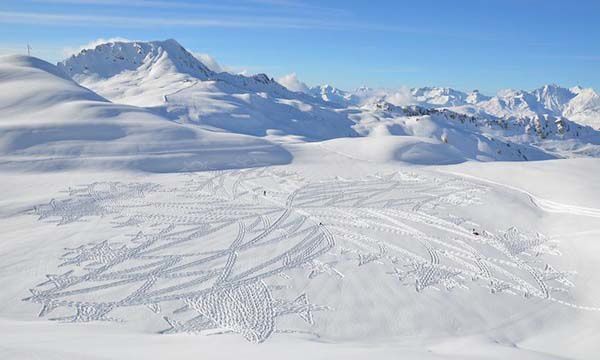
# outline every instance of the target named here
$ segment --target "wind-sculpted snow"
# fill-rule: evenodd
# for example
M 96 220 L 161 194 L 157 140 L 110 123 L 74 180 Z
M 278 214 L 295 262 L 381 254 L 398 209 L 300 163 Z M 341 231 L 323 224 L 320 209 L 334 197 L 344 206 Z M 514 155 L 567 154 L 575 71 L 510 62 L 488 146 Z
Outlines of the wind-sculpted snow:
M 56 231 L 66 231 L 74 223 L 96 219 L 117 229 L 121 236 L 66 249 L 60 260 L 59 269 L 33 288 L 27 300 L 41 305 L 40 316 L 67 322 L 109 321 L 137 321 L 136 311 L 143 309 L 165 320 L 155 331 L 163 333 L 191 332 L 204 334 L 235 333 L 252 342 L 263 342 L 275 333 L 299 332 L 321 336 L 312 327 L 336 310 L 336 294 L 330 294 L 328 303 L 312 302 L 310 294 L 316 289 L 312 283 L 324 276 L 341 283 L 368 269 L 385 277 L 393 276 L 400 287 L 426 298 L 435 290 L 467 292 L 477 287 L 487 289 L 489 296 L 521 296 L 524 302 L 536 298 L 584 310 L 598 309 L 571 303 L 569 292 L 574 286 L 572 272 L 556 269 L 549 260 L 561 254 L 557 243 L 537 233 L 523 232 L 507 224 L 505 231 L 491 232 L 458 215 L 459 209 L 484 203 L 490 188 L 461 178 L 408 172 L 378 175 L 356 180 L 339 179 L 310 183 L 295 173 L 262 168 L 249 170 L 209 172 L 181 175 L 175 184 L 105 182 L 79 186 L 34 209 L 33 213 L 45 222 L 57 222 Z M 300 277 L 306 286 L 297 286 Z

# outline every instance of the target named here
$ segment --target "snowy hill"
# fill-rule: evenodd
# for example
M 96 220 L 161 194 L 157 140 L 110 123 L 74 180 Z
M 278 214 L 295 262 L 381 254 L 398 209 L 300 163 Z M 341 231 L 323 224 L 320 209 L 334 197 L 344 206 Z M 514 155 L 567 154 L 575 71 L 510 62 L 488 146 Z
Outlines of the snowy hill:
M 403 161 L 424 164 L 432 164 L 456 163 L 468 160 L 491 161 L 508 161 L 541 160 L 555 157 L 526 143 L 519 143 L 505 139 L 502 132 L 485 131 L 491 124 L 473 116 L 464 115 L 443 109 L 440 110 L 415 106 L 398 107 L 388 103 L 379 101 L 362 106 L 365 111 L 356 113 L 351 116 L 358 124 L 354 126 L 358 133 L 365 136 L 379 138 L 372 141 L 373 145 L 382 138 L 389 136 L 410 138 L 410 146 L 404 149 L 396 148 L 391 151 Z M 405 153 L 410 150 L 410 157 Z
M 152 171 L 176 171 L 213 168 L 234 168 L 253 164 L 280 163 L 289 161 L 290 157 L 284 150 L 265 141 L 240 135 L 209 132 L 198 128 L 177 124 L 144 109 L 131 106 L 114 104 L 72 81 L 60 68 L 35 58 L 23 56 L 6 56 L 0 58 L 0 152 L 3 158 L 2 166 L 25 166 L 31 168 L 52 170 L 67 167 L 84 167 L 92 165 L 102 167 L 124 167 Z

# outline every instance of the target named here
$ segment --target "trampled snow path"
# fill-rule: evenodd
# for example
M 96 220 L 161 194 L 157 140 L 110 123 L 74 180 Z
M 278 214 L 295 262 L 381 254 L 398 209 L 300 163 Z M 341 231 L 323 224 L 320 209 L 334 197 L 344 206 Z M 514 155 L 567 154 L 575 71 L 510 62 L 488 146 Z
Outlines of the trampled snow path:
M 332 304 L 311 302 L 310 285 L 301 291 L 294 289 L 292 278 L 300 273 L 308 283 L 320 276 L 329 276 L 342 282 L 351 275 L 338 270 L 350 264 L 358 271 L 376 264 L 383 275 L 398 278 L 398 285 L 424 296 L 431 290 L 466 291 L 474 287 L 488 288 L 491 296 L 502 293 L 521 296 L 525 302 L 535 298 L 553 301 L 583 310 L 599 309 L 571 303 L 572 272 L 555 269 L 546 258 L 559 255 L 558 244 L 540 234 L 524 233 L 507 224 L 505 232 L 492 233 L 455 214 L 456 209 L 484 201 L 488 187 L 455 176 L 402 172 L 353 180 L 338 179 L 319 182 L 308 182 L 296 174 L 272 168 L 210 172 L 181 175 L 176 184 L 100 182 L 69 189 L 64 196 L 37 207 L 32 212 L 43 221 L 56 221 L 59 232 L 74 223 L 95 218 L 110 224 L 122 234 L 123 241 L 108 240 L 67 249 L 61 258 L 60 269 L 32 289 L 26 300 L 41 304 L 40 316 L 70 322 L 137 320 L 129 314 L 140 307 L 165 318 L 164 328 L 156 330 L 164 333 L 187 332 L 198 333 L 233 332 L 252 342 L 263 342 L 276 332 L 311 332 L 310 325 L 319 320 L 319 312 L 336 310 Z M 304 327 L 291 329 L 279 324 L 281 318 L 295 316 L 307 323 Z

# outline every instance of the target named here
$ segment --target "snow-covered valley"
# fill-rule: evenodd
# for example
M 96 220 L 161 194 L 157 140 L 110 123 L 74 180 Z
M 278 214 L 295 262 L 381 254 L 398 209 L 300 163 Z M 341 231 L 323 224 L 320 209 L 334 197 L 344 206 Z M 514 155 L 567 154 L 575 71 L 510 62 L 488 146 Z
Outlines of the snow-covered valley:
M 594 359 L 600 351 L 600 298 L 598 264 L 600 260 L 600 104 L 595 90 L 548 85 L 533 91 L 505 91 L 493 97 L 444 88 L 414 88 L 400 102 L 394 91 L 363 88 L 349 93 L 326 85 L 293 92 L 265 74 L 249 76 L 211 70 L 174 40 L 151 42 L 110 42 L 81 52 L 55 65 L 29 56 L 0 56 L 0 186 L 3 190 L 0 201 L 0 358 L 89 359 L 233 357 L 310 359 L 353 358 L 462 359 Z

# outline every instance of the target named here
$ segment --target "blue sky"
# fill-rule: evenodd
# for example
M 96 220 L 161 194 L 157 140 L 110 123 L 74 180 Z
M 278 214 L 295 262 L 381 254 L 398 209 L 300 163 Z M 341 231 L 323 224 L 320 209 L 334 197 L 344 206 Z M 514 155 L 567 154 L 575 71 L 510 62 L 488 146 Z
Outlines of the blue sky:
M 119 37 L 137 40 L 156 40 L 174 38 L 190 51 L 210 54 L 221 64 L 231 68 L 265 73 L 277 77 L 293 72 L 307 84 L 329 83 L 347 89 L 365 85 L 373 87 L 426 86 L 449 86 L 465 90 L 478 89 L 490 93 L 506 87 L 532 89 L 546 83 L 555 83 L 567 86 L 580 85 L 600 89 L 600 1 L 517 0 L 487 1 L 483 0 L 355 1 L 329 0 L 223 0 L 219 1 L 165 0 L 1 0 L 0 5 L 0 53 L 24 52 L 26 44 L 30 43 L 36 56 L 55 62 L 62 59 L 68 51 L 99 38 Z

